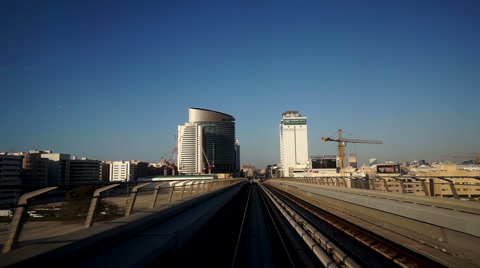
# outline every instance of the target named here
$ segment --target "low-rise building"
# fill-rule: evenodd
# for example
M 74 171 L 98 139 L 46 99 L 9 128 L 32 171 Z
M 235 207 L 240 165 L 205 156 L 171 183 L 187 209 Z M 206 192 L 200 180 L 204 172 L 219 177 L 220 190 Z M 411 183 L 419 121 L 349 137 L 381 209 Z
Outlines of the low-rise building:
M 257 175 L 255 174 L 256 172 L 255 165 L 242 165 L 242 168 L 243 172 L 247 175 L 245 176 L 249 176 L 251 177 Z
M 22 185 L 42 185 L 48 183 L 48 179 L 49 167 L 48 169 L 49 161 L 47 158 L 42 157 L 41 153 L 37 152 L 31 152 L 24 154 L 22 165 L 23 172 L 22 179 Z
M 66 184 L 71 183 L 70 178 L 70 154 L 57 153 L 53 153 L 52 151 L 49 150 L 45 151 L 30 151 L 36 153 L 40 153 L 42 158 L 45 158 L 49 160 L 48 167 L 48 183 L 53 185 L 58 184 Z
M 425 177 L 430 184 L 430 190 L 433 196 L 450 197 L 455 197 L 451 187 L 451 183 L 453 184 L 458 196 L 468 198 L 476 198 L 480 197 L 480 169 L 471 169 L 453 164 L 448 165 L 433 165 L 429 170 L 415 169 L 413 170 L 417 175 Z
M 149 163 L 147 162 L 145 162 L 133 160 L 132 162 L 131 160 L 131 164 L 135 166 L 134 171 L 134 180 L 136 180 L 139 178 L 145 177 L 149 175 Z
M 101 169 L 101 181 L 106 182 L 110 181 L 110 166 L 111 162 L 109 161 L 101 161 L 101 165 L 100 163 Z
M 94 182 L 99 182 L 101 179 L 101 161 L 84 158 L 78 160 L 75 156 L 70 162 L 70 179 L 71 183 L 82 184 L 86 184 Z
M 13 186 L 21 184 L 22 166 L 23 156 L 18 155 L 14 155 L 6 153 L 0 153 L 0 185 L 6 185 Z M 8 187 L 8 189 L 0 189 L 0 204 L 11 204 L 15 202 L 20 194 L 20 189 L 13 187 Z
M 18 155 L 14 155 L 6 153 L 0 153 L 0 185 L 21 185 L 22 166 L 23 156 Z
M 130 161 L 112 161 L 110 164 L 110 181 L 113 182 L 122 182 L 133 181 L 134 179 L 135 169 L 135 165 L 131 164 Z

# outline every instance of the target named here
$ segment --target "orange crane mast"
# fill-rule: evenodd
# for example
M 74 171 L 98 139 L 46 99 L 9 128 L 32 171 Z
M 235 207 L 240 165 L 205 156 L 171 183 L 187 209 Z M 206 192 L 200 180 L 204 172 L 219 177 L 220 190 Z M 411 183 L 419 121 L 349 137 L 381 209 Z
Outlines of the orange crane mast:
M 344 167 L 345 149 L 347 143 L 360 143 L 379 144 L 383 144 L 383 141 L 373 140 L 352 139 L 344 139 L 342 135 L 342 129 L 338 129 L 338 138 L 334 138 L 326 137 L 322 138 L 322 141 L 333 141 L 338 142 L 338 155 L 340 162 L 340 166 L 343 174 Z

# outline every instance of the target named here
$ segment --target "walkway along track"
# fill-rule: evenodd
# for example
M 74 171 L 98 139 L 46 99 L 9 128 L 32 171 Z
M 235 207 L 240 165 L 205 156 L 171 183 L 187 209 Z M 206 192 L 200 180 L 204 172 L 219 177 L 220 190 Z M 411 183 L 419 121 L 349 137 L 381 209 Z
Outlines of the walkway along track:
M 399 234 L 387 229 L 382 229 L 379 227 L 351 216 L 346 213 L 336 212 L 337 216 L 331 213 L 334 209 L 327 207 L 326 203 L 322 203 L 314 200 L 314 193 L 309 197 L 303 194 L 301 199 L 292 194 L 266 184 L 267 188 L 278 195 L 283 200 L 298 211 L 307 218 L 311 224 L 316 226 L 327 236 L 333 240 L 338 241 L 345 250 L 363 266 L 378 267 L 392 266 L 405 267 L 479 267 L 473 263 L 445 253 L 430 246 L 410 239 L 403 234 Z M 408 244 L 408 248 L 404 246 Z

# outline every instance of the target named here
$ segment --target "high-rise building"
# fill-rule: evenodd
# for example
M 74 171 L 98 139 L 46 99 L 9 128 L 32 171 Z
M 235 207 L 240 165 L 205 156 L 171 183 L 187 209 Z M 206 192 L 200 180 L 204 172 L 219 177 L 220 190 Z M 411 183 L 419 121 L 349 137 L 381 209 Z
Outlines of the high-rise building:
M 178 126 L 178 148 L 177 165 L 180 173 L 189 174 L 202 174 L 204 166 L 203 141 L 203 126 L 190 123 L 186 123 L 182 126 Z
M 239 169 L 240 165 L 240 141 L 238 140 L 236 140 L 235 145 L 235 153 L 236 157 L 235 159 L 235 163 L 237 170 Z
M 307 118 L 300 115 L 299 111 L 287 111 L 282 114 L 282 119 L 280 122 L 280 143 L 281 167 L 283 176 L 290 177 L 294 176 L 295 171 L 303 169 L 307 166 L 308 156 L 308 151 Z
M 209 173 L 231 173 L 236 171 L 239 167 L 236 166 L 235 136 L 235 117 L 221 112 L 198 108 L 189 108 L 189 122 L 178 128 L 178 155 L 177 164 L 180 172 L 188 174 Z

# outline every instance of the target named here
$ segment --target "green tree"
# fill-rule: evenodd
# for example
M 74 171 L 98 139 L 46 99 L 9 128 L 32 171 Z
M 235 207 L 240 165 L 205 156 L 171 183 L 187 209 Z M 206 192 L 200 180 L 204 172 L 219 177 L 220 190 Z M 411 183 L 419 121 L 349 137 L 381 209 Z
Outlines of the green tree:
M 91 201 L 91 199 L 96 188 L 94 185 L 90 185 L 88 186 L 83 186 L 77 187 L 71 190 L 66 193 L 66 200 L 63 206 L 62 211 L 62 216 L 72 219 L 86 217 Z
M 82 219 L 86 217 L 88 213 L 93 195 L 96 189 L 96 187 L 92 185 L 87 186 L 82 186 L 75 188 L 71 190 L 66 193 L 66 200 L 63 206 L 62 212 L 62 216 L 68 219 Z M 102 199 L 95 216 L 98 220 L 106 220 L 110 219 L 118 214 L 119 208 L 118 206 L 112 203 Z

